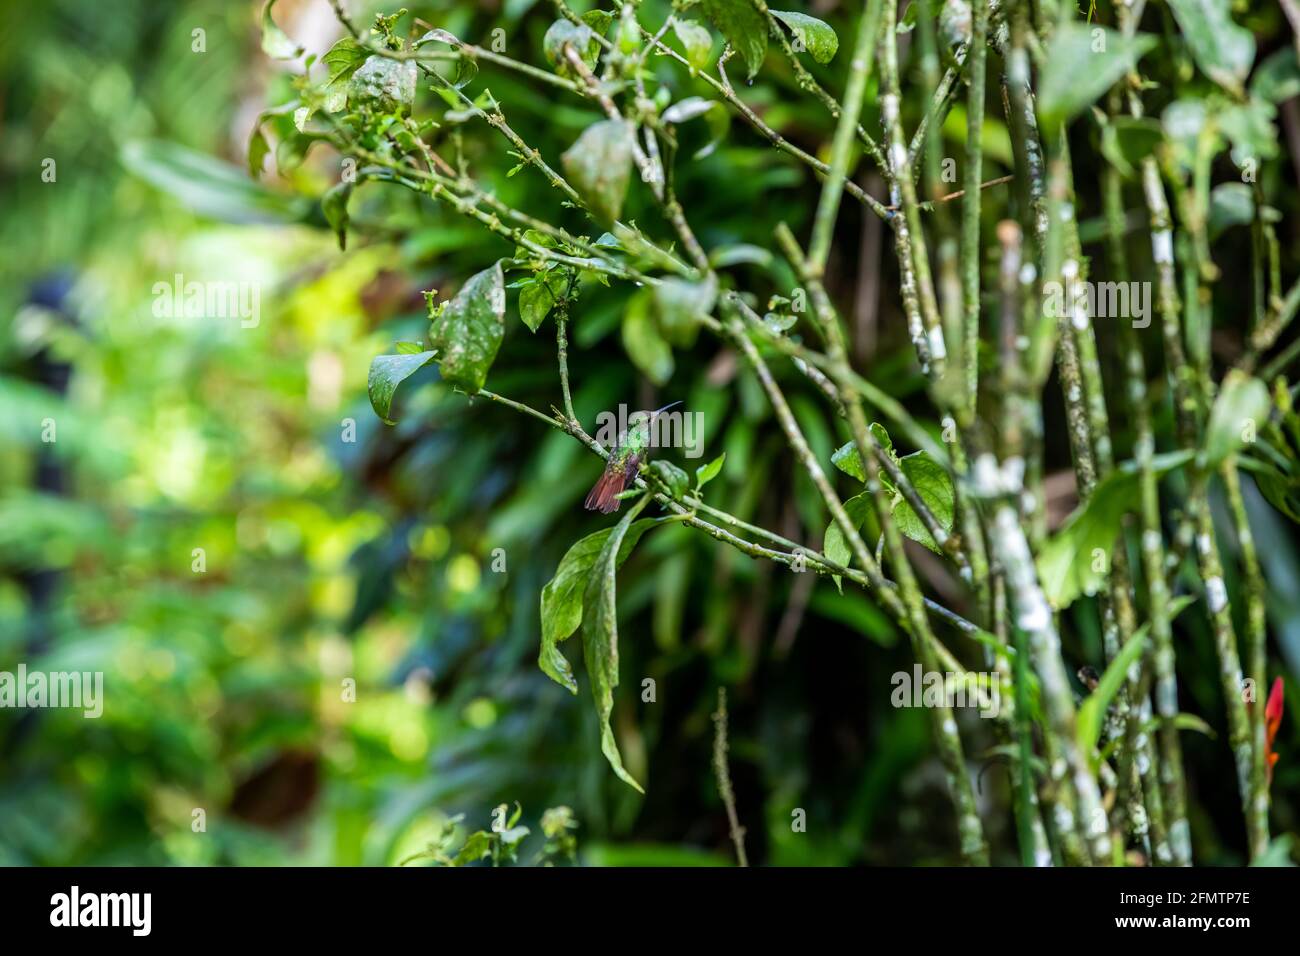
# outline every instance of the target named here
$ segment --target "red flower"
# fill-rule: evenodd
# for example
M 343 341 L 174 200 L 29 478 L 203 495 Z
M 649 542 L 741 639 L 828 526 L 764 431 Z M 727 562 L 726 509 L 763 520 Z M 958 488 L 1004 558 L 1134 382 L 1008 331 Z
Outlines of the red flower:
M 1272 750 L 1276 736 L 1281 724 L 1284 700 L 1283 681 L 1281 677 L 1277 677 L 1273 684 L 1265 707 L 1266 741 L 1265 755 L 1270 785 L 1272 777 L 1273 768 L 1280 756 Z

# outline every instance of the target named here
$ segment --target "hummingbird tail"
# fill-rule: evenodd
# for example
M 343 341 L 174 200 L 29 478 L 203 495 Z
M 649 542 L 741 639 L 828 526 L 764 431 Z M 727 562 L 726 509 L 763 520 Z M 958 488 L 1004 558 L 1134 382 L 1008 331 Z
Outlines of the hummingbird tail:
M 602 474 L 587 496 L 583 506 L 588 510 L 597 510 L 604 514 L 615 512 L 619 509 L 621 502 L 617 496 L 624 490 L 625 480 L 625 475 L 607 469 Z

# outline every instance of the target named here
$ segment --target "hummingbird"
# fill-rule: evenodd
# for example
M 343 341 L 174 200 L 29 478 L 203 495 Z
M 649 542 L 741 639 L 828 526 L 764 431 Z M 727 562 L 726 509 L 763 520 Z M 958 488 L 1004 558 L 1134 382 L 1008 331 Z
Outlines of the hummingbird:
M 629 416 L 627 429 L 619 438 L 617 445 L 607 459 L 604 471 L 585 499 L 584 506 L 587 510 L 597 510 L 604 514 L 615 512 L 619 509 L 621 503 L 618 497 L 636 479 L 641 464 L 648 459 L 648 452 L 651 445 L 651 430 L 658 415 L 682 402 L 677 401 L 652 412 L 636 412 Z

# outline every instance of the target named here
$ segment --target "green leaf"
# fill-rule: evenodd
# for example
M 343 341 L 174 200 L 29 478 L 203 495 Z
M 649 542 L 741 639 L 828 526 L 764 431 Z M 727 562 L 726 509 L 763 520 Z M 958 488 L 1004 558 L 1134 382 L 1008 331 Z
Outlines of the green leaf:
M 370 54 L 364 47 L 351 37 L 344 37 L 336 42 L 322 57 L 322 61 L 328 68 L 327 87 L 346 82 L 360 68 Z
M 268 0 L 263 8 L 261 17 L 262 33 L 261 45 L 264 52 L 273 59 L 286 60 L 295 59 L 303 53 L 304 49 L 288 37 L 272 18 L 271 12 L 276 0 Z
M 951 478 L 946 469 L 924 452 L 918 452 L 899 458 L 899 464 L 915 490 L 945 532 L 951 533 L 953 528 L 955 492 Z M 903 534 L 937 553 L 942 551 L 909 502 L 900 496 L 892 512 L 896 525 Z
M 1097 688 L 1083 701 L 1078 711 L 1076 729 L 1078 743 L 1085 755 L 1092 759 L 1098 744 L 1107 708 L 1125 682 L 1129 668 L 1139 660 L 1146 644 L 1146 635 L 1135 633 L 1124 645 L 1105 670 L 1099 681 Z
M 674 361 L 671 348 L 660 332 L 651 312 L 649 290 L 641 290 L 628 301 L 622 324 L 622 340 L 626 353 L 636 367 L 654 383 L 661 385 L 667 382 L 674 370 Z
M 726 458 L 726 453 L 724 452 L 707 464 L 696 469 L 696 480 L 695 489 L 697 494 L 720 473 Z
M 1262 429 L 1271 412 L 1272 402 L 1266 385 L 1260 380 L 1233 369 L 1224 378 L 1212 408 L 1206 428 L 1205 451 L 1207 466 L 1213 468 L 1238 451 Z
M 1231 159 L 1240 166 L 1250 159 L 1258 161 L 1275 157 L 1278 152 L 1278 137 L 1274 119 L 1277 110 L 1269 101 L 1253 100 L 1243 104 L 1233 104 L 1226 106 L 1219 111 L 1217 117 L 1219 128 L 1232 144 Z
M 1229 0 L 1169 0 L 1170 7 L 1195 61 L 1203 73 L 1230 92 L 1240 92 L 1253 63 L 1255 54 L 1254 34 L 1232 21 Z
M 449 384 L 473 396 L 485 385 L 488 371 L 500 346 L 504 333 L 505 288 L 500 262 L 474 275 L 463 286 L 454 299 L 447 303 L 433 321 L 430 334 L 431 345 L 439 354 L 439 365 L 442 377 Z
M 676 35 L 683 47 L 686 59 L 694 70 L 703 70 L 709 65 L 713 42 L 712 36 L 706 28 L 693 21 L 674 19 L 673 28 Z
M 593 9 L 580 16 L 581 21 L 597 33 L 604 36 L 614 20 L 614 14 L 608 11 L 597 9 Z
M 548 62 L 555 68 L 557 73 L 565 77 L 573 75 L 572 66 L 564 54 L 564 46 L 571 45 L 584 64 L 590 69 L 594 70 L 598 63 L 600 46 L 593 28 L 586 24 L 574 24 L 567 20 L 561 19 L 551 23 L 543 39 L 543 52 Z
M 656 460 L 650 463 L 650 469 L 665 485 L 674 499 L 680 499 L 685 495 L 689 487 L 689 479 L 687 475 L 681 468 L 670 462 L 661 460 Z
M 578 139 L 561 157 L 566 175 L 595 215 L 607 222 L 619 219 L 630 180 L 633 161 L 634 129 L 631 123 L 624 120 L 605 120 L 589 126 Z
M 1297 62 L 1297 53 L 1294 47 L 1287 46 L 1271 55 L 1259 65 L 1250 81 L 1250 94 L 1252 98 L 1264 100 L 1277 104 L 1300 95 L 1300 66 Z
M 1132 177 L 1144 158 L 1153 154 L 1162 140 L 1163 131 L 1159 122 L 1151 118 L 1115 117 L 1103 126 L 1101 145 L 1103 156 L 1125 176 Z
M 838 36 L 830 26 L 821 20 L 801 13 L 772 10 L 771 14 L 787 26 L 793 33 L 798 41 L 795 47 L 796 52 L 801 52 L 800 46 L 810 52 L 818 63 L 828 63 L 836 54 L 839 44 Z
M 368 392 L 373 409 L 385 424 L 392 425 L 397 424 L 389 418 L 392 402 L 397 388 L 402 382 L 434 359 L 435 351 L 428 350 L 419 352 L 377 356 L 372 360 L 368 377 Z
M 250 137 L 247 152 L 247 163 L 249 175 L 254 179 L 260 178 L 265 159 L 270 150 L 269 144 L 264 134 L 259 120 Z
M 1226 182 L 1215 186 L 1211 193 L 1211 202 L 1208 222 L 1210 238 L 1215 239 L 1225 230 L 1233 226 L 1249 224 L 1254 220 L 1254 197 L 1250 186 L 1239 182 Z
M 834 452 L 831 459 L 832 463 L 842 472 L 865 484 L 866 478 L 864 464 L 861 457 L 858 453 L 854 441 L 849 441 Z
M 323 213 L 328 223 L 338 237 L 340 249 L 346 249 L 346 232 L 349 221 L 347 206 L 354 187 L 354 181 L 345 181 L 339 183 L 326 192 L 322 198 L 321 203 Z
M 746 80 L 752 80 L 762 65 L 768 46 L 768 25 L 766 19 L 757 10 L 749 0 L 701 0 L 700 7 L 707 18 L 722 34 L 730 46 L 741 56 L 747 67 Z
M 717 298 L 717 280 L 711 275 L 703 282 L 695 282 L 674 278 L 667 278 L 652 288 L 652 298 L 660 330 L 670 343 L 680 348 L 688 348 L 693 344 L 701 322 L 712 312 Z
M 582 623 L 584 611 L 583 599 L 588 577 L 614 528 L 605 528 L 575 542 L 564 555 L 553 577 L 543 588 L 540 599 L 541 637 L 539 664 L 541 670 L 558 683 L 576 694 L 577 684 L 570 665 L 558 645 L 572 635 Z M 616 564 L 620 567 L 645 532 L 665 519 L 642 519 L 631 524 L 623 536 Z
M 560 267 L 546 270 L 535 276 L 520 289 L 519 305 L 521 320 L 534 333 L 567 290 L 569 281 L 567 272 Z
M 835 563 L 845 567 L 851 566 L 853 559 L 853 553 L 848 542 L 836 521 L 832 519 L 826 530 L 823 540 L 823 555 Z M 844 508 L 854 528 L 860 528 L 870 511 L 871 502 L 869 493 L 863 493 L 844 501 Z M 837 589 L 842 589 L 841 575 L 833 575 Z
M 1079 23 L 1069 23 L 1058 27 L 1045 53 L 1038 86 L 1038 113 L 1044 125 L 1051 126 L 1068 120 L 1089 106 L 1120 79 L 1156 42 L 1156 37 L 1144 35 L 1127 36 L 1098 26 L 1089 27 Z
M 616 579 L 619 552 L 631 526 L 650 498 L 645 494 L 633 505 L 615 527 L 597 557 L 584 591 L 583 649 L 585 662 L 600 725 L 602 751 L 617 776 L 639 792 L 644 793 L 643 788 L 624 768 L 610 722 L 613 706 L 613 692 L 618 684 L 618 649 Z
M 1048 601 L 1057 609 L 1064 609 L 1081 594 L 1093 594 L 1100 588 L 1108 573 L 1112 552 L 1120 533 L 1123 516 L 1135 508 L 1139 498 L 1140 473 L 1135 462 L 1127 462 L 1099 483 L 1090 497 L 1045 544 L 1037 560 L 1038 574 Z M 1194 456 L 1189 450 L 1154 456 L 1153 469 L 1158 476 L 1189 462 Z

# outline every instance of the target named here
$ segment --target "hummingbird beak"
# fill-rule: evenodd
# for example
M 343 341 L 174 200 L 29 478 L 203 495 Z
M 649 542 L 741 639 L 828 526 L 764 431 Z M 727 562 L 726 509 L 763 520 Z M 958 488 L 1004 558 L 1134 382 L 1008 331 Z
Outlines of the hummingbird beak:
M 683 403 L 679 400 L 671 403 L 651 413 L 651 418 L 653 419 L 663 412 Z

